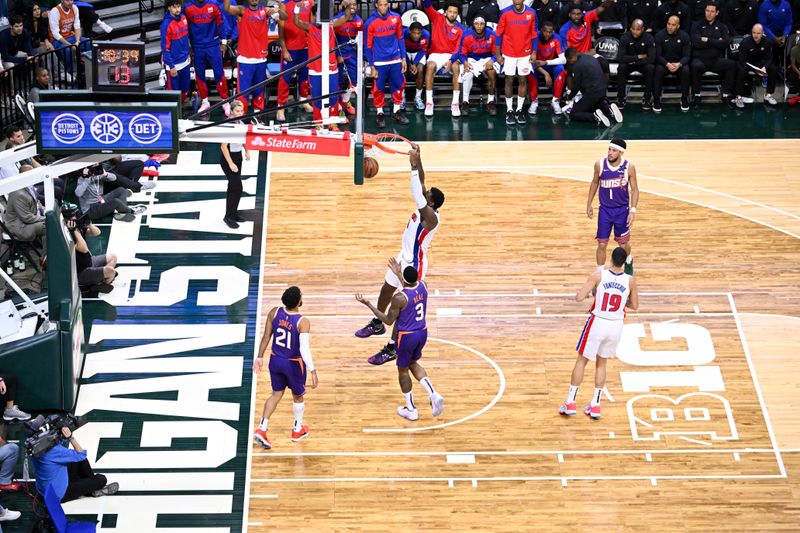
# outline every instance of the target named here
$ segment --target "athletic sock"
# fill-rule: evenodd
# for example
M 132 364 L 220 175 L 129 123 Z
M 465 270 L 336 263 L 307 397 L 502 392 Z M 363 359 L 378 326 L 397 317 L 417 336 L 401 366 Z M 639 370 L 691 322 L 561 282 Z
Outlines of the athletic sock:
M 517 99 L 517 104 L 516 111 L 522 111 L 525 102 L 525 98 L 523 97 L 518 96 Z
M 594 394 L 590 404 L 592 406 L 596 406 L 600 405 L 600 401 L 602 392 L 602 388 L 595 388 L 594 390 Z
M 507 111 L 513 111 L 513 97 L 507 97 L 505 98 L 506 102 Z
M 266 431 L 268 427 L 268 425 L 269 419 L 265 418 L 261 418 L 258 428 L 260 430 Z
M 301 431 L 304 412 L 304 402 L 302 403 L 293 403 L 294 421 L 293 431 L 297 432 Z
M 399 104 L 393 104 L 393 113 L 397 113 L 400 111 L 401 107 L 401 105 Z
M 632 254 L 629 254 L 626 259 L 626 263 L 628 264 L 632 264 L 633 258 Z
M 487 98 L 487 103 L 489 102 L 493 102 L 495 101 L 495 97 L 494 94 L 489 94 Z
M 415 98 L 421 98 L 423 90 L 421 89 L 415 89 Z
M 570 386 L 568 396 L 566 400 L 566 403 L 573 403 L 576 401 L 576 397 L 578 389 L 579 386 L 571 385 Z
M 460 100 L 460 90 L 454 90 L 453 92 L 452 103 L 455 104 L 459 104 Z
M 395 350 L 395 341 L 393 340 L 391 340 L 387 343 L 386 347 L 388 350 L 393 351 Z
M 426 101 L 430 103 L 433 103 L 433 90 L 426 90 Z
M 416 409 L 416 408 L 413 401 L 413 395 L 412 391 L 407 392 L 409 393 L 403 393 L 406 403 L 406 408 L 410 411 L 412 411 Z
M 429 396 L 429 397 L 433 397 L 434 393 L 435 395 L 435 390 L 431 382 L 427 376 L 421 379 L 420 382 L 427 392 Z

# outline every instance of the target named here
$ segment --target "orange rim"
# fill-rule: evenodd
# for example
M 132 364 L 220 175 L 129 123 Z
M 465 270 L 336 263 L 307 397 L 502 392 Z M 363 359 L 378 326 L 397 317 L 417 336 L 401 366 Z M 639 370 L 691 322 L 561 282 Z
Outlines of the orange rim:
M 408 155 L 412 147 L 412 142 L 400 135 L 391 133 L 383 133 L 377 134 L 363 133 L 363 141 L 364 145 L 370 148 L 376 148 L 384 152 L 391 154 Z

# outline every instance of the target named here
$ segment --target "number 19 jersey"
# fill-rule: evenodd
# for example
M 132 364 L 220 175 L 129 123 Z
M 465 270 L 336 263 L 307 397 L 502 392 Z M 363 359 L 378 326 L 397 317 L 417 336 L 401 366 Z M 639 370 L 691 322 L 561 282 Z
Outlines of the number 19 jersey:
M 301 314 L 288 314 L 283 307 L 279 307 L 272 322 L 273 334 L 272 355 L 286 359 L 296 359 L 301 357 L 300 351 L 299 334 L 299 323 L 302 318 Z
M 625 316 L 625 307 L 630 291 L 630 275 L 623 273 L 615 273 L 608 269 L 602 270 L 600 283 L 598 284 L 594 303 L 591 311 L 596 317 L 612 320 L 623 320 Z

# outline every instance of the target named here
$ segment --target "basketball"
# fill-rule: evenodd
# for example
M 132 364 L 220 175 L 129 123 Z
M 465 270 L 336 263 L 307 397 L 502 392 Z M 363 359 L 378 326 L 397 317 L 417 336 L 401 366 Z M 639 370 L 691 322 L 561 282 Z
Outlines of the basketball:
M 364 157 L 364 177 L 368 179 L 373 177 L 378 174 L 379 168 L 379 163 L 375 158 L 371 157 Z

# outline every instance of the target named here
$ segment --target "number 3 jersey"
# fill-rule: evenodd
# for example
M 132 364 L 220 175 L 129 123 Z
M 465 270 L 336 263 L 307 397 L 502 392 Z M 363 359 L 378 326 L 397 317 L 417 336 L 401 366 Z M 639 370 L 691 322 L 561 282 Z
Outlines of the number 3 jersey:
M 597 287 L 595 299 L 591 311 L 596 317 L 612 320 L 623 320 L 625 317 L 625 307 L 630 291 L 630 282 L 631 276 L 624 273 L 615 273 L 608 269 L 604 269 L 601 274 L 601 280 Z
M 428 292 L 424 282 L 420 281 L 413 287 L 405 287 L 402 292 L 407 297 L 407 304 L 400 312 L 397 321 L 397 325 L 398 331 L 409 332 L 422 330 L 426 329 L 426 313 Z
M 300 351 L 299 334 L 299 323 L 302 318 L 301 314 L 288 314 L 283 307 L 280 307 L 273 318 L 272 325 L 273 336 L 272 355 L 286 359 L 296 359 L 301 357 Z

